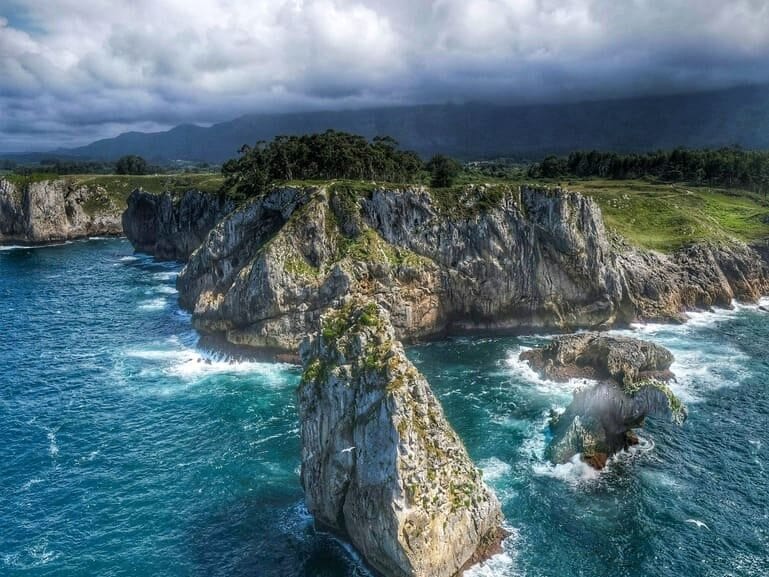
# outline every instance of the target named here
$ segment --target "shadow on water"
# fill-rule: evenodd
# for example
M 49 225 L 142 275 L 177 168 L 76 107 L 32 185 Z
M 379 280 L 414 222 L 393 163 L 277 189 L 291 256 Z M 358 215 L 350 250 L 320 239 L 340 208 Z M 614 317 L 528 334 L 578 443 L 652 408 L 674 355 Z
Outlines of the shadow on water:
M 301 493 L 292 487 L 269 486 L 252 495 L 231 500 L 212 510 L 203 511 L 189 522 L 188 538 L 194 567 L 193 574 L 202 576 L 307 577 L 367 577 L 371 574 L 345 550 L 341 543 L 329 535 L 315 531 L 312 519 L 301 500 Z

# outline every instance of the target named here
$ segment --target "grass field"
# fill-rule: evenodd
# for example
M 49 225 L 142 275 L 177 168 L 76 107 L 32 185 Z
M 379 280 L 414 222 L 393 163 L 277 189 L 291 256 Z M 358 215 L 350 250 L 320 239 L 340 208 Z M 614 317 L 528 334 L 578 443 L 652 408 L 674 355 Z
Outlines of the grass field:
M 761 195 L 745 191 L 695 187 L 679 184 L 666 184 L 637 181 L 588 180 L 565 183 L 566 187 L 593 197 L 601 206 L 606 225 L 620 234 L 632 243 L 646 248 L 664 251 L 670 251 L 697 241 L 720 241 L 736 239 L 748 242 L 769 237 L 769 202 Z

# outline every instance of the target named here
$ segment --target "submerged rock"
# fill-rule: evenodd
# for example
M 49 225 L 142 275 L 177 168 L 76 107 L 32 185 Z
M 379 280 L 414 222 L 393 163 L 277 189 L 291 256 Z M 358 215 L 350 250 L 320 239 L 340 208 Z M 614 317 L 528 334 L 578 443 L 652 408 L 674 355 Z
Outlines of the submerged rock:
M 375 570 L 389 577 L 449 577 L 496 552 L 504 535 L 499 501 L 483 481 L 481 472 L 473 465 L 464 446 L 444 417 L 443 411 L 425 379 L 407 359 L 391 325 L 388 314 L 374 302 L 349 304 L 324 316 L 320 333 L 314 339 L 305 341 L 300 349 L 305 372 L 298 392 L 302 447 L 301 480 L 308 508 L 318 523 L 349 540 Z
M 562 415 L 552 415 L 550 426 L 553 438 L 546 450 L 546 457 L 556 464 L 565 463 L 578 454 L 591 466 L 601 469 L 612 455 L 638 442 L 633 429 L 641 426 L 648 415 L 666 415 L 680 425 L 686 418 L 686 409 L 664 382 L 674 377 L 669 369 L 674 359 L 672 354 L 664 348 L 649 342 L 625 337 L 614 337 L 591 333 L 557 337 L 545 347 L 523 352 L 519 357 L 546 378 L 563 381 L 573 378 L 585 378 L 597 380 L 596 384 L 579 389 L 574 394 L 573 400 Z

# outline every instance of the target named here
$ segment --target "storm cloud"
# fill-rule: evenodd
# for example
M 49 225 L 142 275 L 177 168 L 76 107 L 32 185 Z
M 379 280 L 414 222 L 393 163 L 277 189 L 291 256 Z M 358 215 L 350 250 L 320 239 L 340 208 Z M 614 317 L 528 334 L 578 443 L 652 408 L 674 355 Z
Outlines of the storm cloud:
M 625 0 L 349 0 L 134 0 L 128 3 L 93 0 L 9 0 L 0 7 L 0 152 L 76 145 L 129 130 L 158 131 L 183 122 L 212 123 L 250 112 L 356 108 L 381 105 L 476 100 L 519 102 L 579 100 L 697 90 L 769 82 L 769 3 L 765 0 Z

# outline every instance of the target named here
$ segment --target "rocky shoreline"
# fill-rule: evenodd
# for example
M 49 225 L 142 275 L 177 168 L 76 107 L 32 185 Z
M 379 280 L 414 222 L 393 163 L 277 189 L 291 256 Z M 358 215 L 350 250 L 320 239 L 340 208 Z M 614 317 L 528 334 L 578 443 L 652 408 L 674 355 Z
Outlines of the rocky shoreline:
M 578 329 L 604 329 L 640 321 L 683 322 L 687 310 L 729 306 L 734 299 L 752 302 L 769 291 L 769 250 L 763 244 L 751 246 L 742 243 L 696 244 L 667 255 L 635 248 L 605 230 L 599 207 L 589 198 L 562 190 L 522 186 L 493 197 L 482 187 L 469 188 L 448 210 L 425 188 L 375 189 L 363 192 L 331 184 L 323 187 L 277 187 L 222 217 L 205 236 L 205 228 L 222 216 L 216 204 L 196 201 L 196 226 L 185 222 L 181 211 L 158 208 L 169 204 L 158 197 L 154 210 L 138 224 L 139 201 L 150 207 L 147 193 L 131 197 L 123 223 L 130 240 L 138 247 L 168 258 L 169 252 L 156 241 L 164 230 L 172 238 L 181 227 L 193 233 L 170 253 L 183 258 L 197 238 L 205 237 L 199 248 L 190 253 L 178 284 L 181 306 L 193 314 L 193 325 L 204 335 L 214 335 L 231 344 L 295 355 L 303 336 L 317 330 L 320 317 L 346 297 L 355 295 L 374 299 L 389 312 L 398 339 L 408 342 L 454 334 L 531 331 L 568 332 Z

